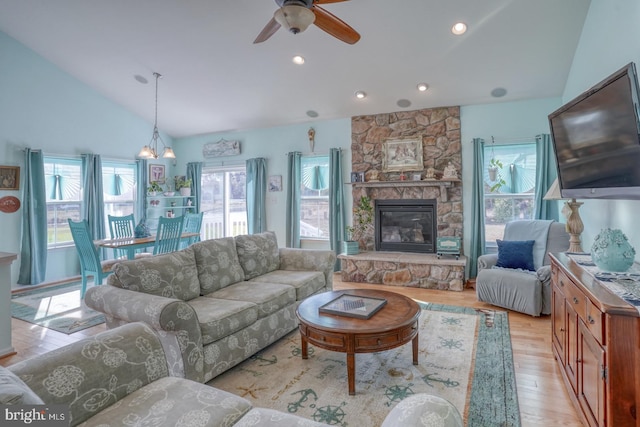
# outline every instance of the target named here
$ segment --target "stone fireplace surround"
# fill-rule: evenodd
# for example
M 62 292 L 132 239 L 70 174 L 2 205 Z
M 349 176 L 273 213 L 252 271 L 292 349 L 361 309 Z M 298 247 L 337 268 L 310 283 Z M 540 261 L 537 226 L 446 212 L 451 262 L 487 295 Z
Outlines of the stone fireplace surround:
M 363 195 L 375 199 L 437 199 L 437 235 L 463 237 L 462 188 L 460 179 L 424 179 L 424 172 L 430 167 L 441 173 L 448 164 L 452 164 L 460 174 L 462 163 L 460 131 L 460 107 L 444 107 L 439 108 L 352 117 L 352 172 L 364 172 L 366 182 L 351 184 L 354 207 Z M 340 255 L 342 266 L 342 280 L 349 281 L 455 290 L 462 290 L 465 276 L 466 257 L 461 256 L 459 260 L 446 256 L 439 260 L 435 254 L 420 254 L 401 252 L 376 252 L 374 237 L 372 233 L 363 240 L 367 250 L 357 255 Z M 387 138 L 400 138 L 422 136 L 424 167 L 422 171 L 407 171 L 411 177 L 415 173 L 422 173 L 423 181 L 400 181 L 399 172 L 389 173 L 382 171 L 383 144 Z M 371 182 L 370 178 L 377 172 L 381 182 Z

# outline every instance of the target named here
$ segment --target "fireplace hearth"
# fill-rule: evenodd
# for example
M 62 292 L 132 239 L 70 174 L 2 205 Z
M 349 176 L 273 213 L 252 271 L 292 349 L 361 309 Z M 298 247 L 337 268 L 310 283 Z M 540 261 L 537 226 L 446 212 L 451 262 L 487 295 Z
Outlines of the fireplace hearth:
M 383 200 L 377 199 L 375 203 L 375 220 L 374 227 L 375 247 L 376 251 L 394 251 L 428 253 L 435 253 L 436 249 L 437 217 L 437 204 L 436 199 L 407 199 Z

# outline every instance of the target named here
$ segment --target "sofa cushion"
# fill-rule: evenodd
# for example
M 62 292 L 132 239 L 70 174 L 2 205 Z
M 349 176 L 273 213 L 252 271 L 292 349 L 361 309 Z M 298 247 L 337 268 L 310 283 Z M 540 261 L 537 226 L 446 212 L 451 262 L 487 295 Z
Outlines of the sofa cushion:
M 44 402 L 15 374 L 9 370 L 1 366 L 0 367 L 0 405 L 15 404 L 25 405 L 38 404 L 44 404 Z
M 114 274 L 110 275 L 107 280 L 109 285 L 149 294 L 187 301 L 200 296 L 200 284 L 199 284 L 194 251 L 190 247 L 183 250 L 161 255 L 125 261 L 116 264 L 113 269 Z
M 245 277 L 237 255 L 235 239 L 232 236 L 227 238 L 212 239 L 199 242 L 192 245 L 194 251 L 198 273 L 201 294 L 204 295 L 234 283 L 243 281 Z
M 266 283 L 242 282 L 228 286 L 209 295 L 211 297 L 223 299 L 253 302 L 258 306 L 258 318 L 263 318 L 285 307 L 290 305 L 296 301 L 296 292 L 294 287 L 282 284 Z
M 275 233 L 271 232 L 265 232 L 257 234 L 236 236 L 235 239 L 238 257 L 245 274 L 245 279 L 248 280 L 258 276 L 278 269 L 280 263 L 278 246 Z
M 251 409 L 251 404 L 247 400 L 224 391 L 193 381 L 175 377 L 166 377 L 157 380 L 150 384 L 131 393 L 86 421 L 86 425 L 93 426 L 130 426 L 134 425 L 173 426 L 231 426 Z
M 250 302 L 213 298 L 207 295 L 189 301 L 188 304 L 193 308 L 197 315 L 202 334 L 203 345 L 211 343 L 242 329 L 254 323 L 258 317 L 258 308 L 256 304 Z
M 296 289 L 296 299 L 300 301 L 324 288 L 326 284 L 325 277 L 322 272 L 314 271 L 302 271 L 280 270 L 275 270 L 252 279 L 249 281 L 259 283 L 263 282 L 284 284 L 292 286 Z

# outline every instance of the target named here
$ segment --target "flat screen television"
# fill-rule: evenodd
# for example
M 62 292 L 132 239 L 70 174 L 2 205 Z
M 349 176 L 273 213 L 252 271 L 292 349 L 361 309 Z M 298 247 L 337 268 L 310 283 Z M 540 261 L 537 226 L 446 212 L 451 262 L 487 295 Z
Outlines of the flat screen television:
M 548 116 L 557 163 L 561 193 L 564 198 L 640 199 L 640 131 L 638 82 L 635 64 L 630 63 L 561 107 Z

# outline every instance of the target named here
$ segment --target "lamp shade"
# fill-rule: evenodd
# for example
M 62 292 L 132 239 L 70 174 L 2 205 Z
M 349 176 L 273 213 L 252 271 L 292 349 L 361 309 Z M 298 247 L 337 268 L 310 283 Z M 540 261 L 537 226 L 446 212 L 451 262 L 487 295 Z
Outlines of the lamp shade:
M 559 200 L 563 199 L 560 188 L 558 179 L 556 178 L 543 198 L 545 200 Z
M 305 31 L 315 20 L 315 14 L 309 9 L 303 6 L 295 5 L 286 5 L 277 10 L 274 14 L 274 18 L 282 27 L 295 34 Z

